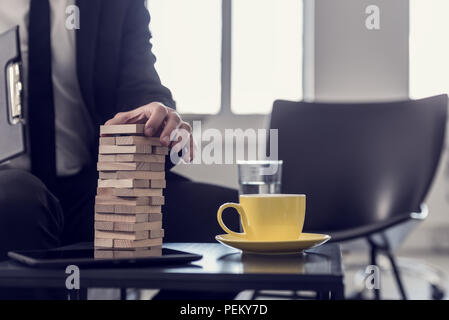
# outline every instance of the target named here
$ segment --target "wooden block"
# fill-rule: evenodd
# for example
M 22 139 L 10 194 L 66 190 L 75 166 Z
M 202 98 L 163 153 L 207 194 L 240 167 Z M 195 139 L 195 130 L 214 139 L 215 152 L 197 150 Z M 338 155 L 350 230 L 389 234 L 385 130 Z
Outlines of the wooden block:
M 95 198 L 95 202 L 96 206 L 100 205 L 102 206 L 104 205 L 111 206 L 111 205 L 115 207 L 115 205 L 138 205 L 135 200 L 136 199 L 131 200 L 119 198 L 114 196 L 109 196 L 97 195 Z M 100 212 L 103 211 L 102 209 Z
M 102 179 L 134 179 L 155 180 L 161 180 L 165 179 L 165 172 L 137 171 L 118 171 L 114 172 L 99 172 L 99 178 Z
M 113 259 L 114 257 L 114 250 L 107 250 L 96 247 L 94 251 L 94 259 Z
M 165 169 L 165 164 L 163 163 L 150 163 L 150 167 L 149 171 L 159 172 L 163 172 Z
M 107 250 L 100 248 L 99 250 L 98 246 L 95 251 L 94 249 L 94 259 L 113 259 L 114 257 L 114 250 Z
M 116 155 L 112 154 L 99 154 L 98 157 L 98 162 L 117 162 L 116 159 Z
M 116 162 L 141 162 L 160 163 L 165 163 L 165 156 L 163 155 L 143 154 L 119 154 L 115 155 Z
M 151 213 L 153 214 L 148 214 L 148 221 L 146 222 L 153 222 L 162 221 L 162 214 L 160 213 L 153 213 L 155 214 Z
M 156 246 L 161 246 L 162 244 L 162 238 L 154 238 L 156 239 L 136 240 L 123 240 L 119 239 L 117 240 L 113 240 L 113 244 L 114 248 L 140 248 Z
M 147 189 L 149 188 L 144 189 L 132 188 L 134 189 L 122 188 L 117 188 L 113 189 L 113 194 L 118 197 L 145 197 L 162 196 L 163 192 L 163 189 Z
M 161 213 L 163 208 L 159 205 L 141 206 L 117 205 L 115 206 L 114 207 L 114 212 L 120 214 L 144 214 L 157 213 Z
M 155 189 L 161 189 L 166 188 L 166 180 L 149 180 L 149 187 Z
M 158 229 L 156 230 L 152 230 L 146 231 L 149 233 L 148 236 L 149 239 L 163 238 L 164 236 L 164 229 Z
M 161 155 L 168 155 L 169 153 L 169 149 L 168 147 L 156 146 L 154 146 L 152 151 L 154 154 Z
M 114 222 L 106 221 L 95 221 L 94 225 L 94 229 L 97 230 L 113 231 L 114 229 Z
M 115 206 L 113 205 L 95 204 L 95 212 L 106 213 L 114 213 L 115 211 Z
M 111 205 L 95 204 L 95 212 L 100 213 L 107 213 L 114 214 L 112 213 L 123 214 L 158 214 L 162 213 L 162 209 L 161 205 L 149 205 L 145 206 L 125 205 Z
M 149 188 L 151 184 L 151 180 L 131 179 L 113 179 L 103 180 L 99 179 L 98 182 L 98 187 L 103 188 Z M 161 185 L 160 181 L 166 182 L 164 181 L 166 180 L 152 180 L 155 181 L 159 181 L 154 183 L 157 185 Z
M 161 220 L 157 221 L 149 222 L 133 223 L 121 222 L 99 221 L 95 221 L 95 230 L 106 231 L 130 232 L 158 230 L 162 229 L 162 221 Z
M 141 154 L 150 154 L 152 153 L 152 149 L 150 145 L 125 146 L 100 145 L 99 148 L 99 154 L 132 154 L 136 153 Z
M 114 244 L 114 240 L 112 239 L 99 239 L 95 238 L 94 242 L 94 246 L 97 247 L 113 248 Z
M 149 250 L 137 250 L 139 251 L 131 250 L 115 250 L 114 257 L 115 258 L 144 258 L 149 257 L 162 256 L 162 250 L 161 246 L 157 246 L 153 247 Z
M 155 159 L 147 158 L 155 155 L 145 155 L 141 154 L 131 155 L 123 154 L 125 155 L 111 155 L 99 155 L 98 159 L 102 166 L 97 165 L 98 171 L 128 171 L 132 170 L 143 171 L 151 171 L 160 172 L 165 170 L 165 158 L 161 161 L 161 159 Z M 136 163 L 140 164 L 139 166 L 133 165 L 125 165 L 129 163 Z M 119 163 L 124 164 L 119 166 L 114 163 Z M 154 162 L 151 160 L 156 160 L 160 162 Z M 166 157 L 164 156 L 156 156 L 158 157 Z
M 156 256 L 162 256 L 162 246 L 157 246 L 149 248 L 140 248 L 137 250 L 129 250 L 107 249 L 98 249 L 94 251 L 94 259 L 109 259 L 132 258 L 144 258 Z
M 97 196 L 99 196 L 100 198 L 109 197 L 107 196 L 113 197 L 115 196 L 114 191 L 115 188 L 108 188 L 98 187 L 97 190 Z M 99 204 L 101 204 L 100 202 Z
M 140 206 L 147 206 L 152 205 L 158 206 L 164 204 L 164 196 L 132 197 L 122 197 L 106 195 L 97 195 L 95 199 L 96 204 L 113 205 L 117 205 Z M 104 189 L 103 187 L 98 189 Z M 119 188 L 114 190 L 120 190 Z
M 122 178 L 118 178 L 118 173 L 116 172 L 101 172 L 100 170 L 99 175 L 99 179 L 107 180 L 114 179 L 127 179 L 130 177 Z
M 150 231 L 145 230 L 141 231 L 129 232 L 123 232 L 113 231 L 111 232 L 107 231 L 95 230 L 95 238 L 98 239 L 109 239 L 136 240 L 140 240 L 149 239 L 150 237 Z
M 162 244 L 161 246 L 144 247 L 130 248 L 117 248 L 111 249 L 114 251 L 121 252 L 139 252 L 146 251 L 154 249 L 162 248 Z M 112 250 L 108 248 L 107 248 L 99 248 L 99 250 Z
M 150 170 L 151 168 L 151 163 L 135 162 L 98 162 L 97 165 L 97 170 L 100 171 L 141 171 Z
M 115 145 L 116 143 L 116 138 L 114 137 L 100 137 L 100 141 L 99 144 L 102 145 Z
M 153 222 L 133 223 L 114 223 L 113 228 L 114 231 L 129 232 L 141 231 L 158 230 L 162 229 L 162 221 L 157 221 Z
M 150 217 L 148 214 L 130 215 L 110 214 L 100 213 L 96 213 L 95 216 L 95 221 L 112 222 L 119 222 L 134 223 L 149 222 Z M 160 219 L 162 219 L 162 215 L 160 213 Z M 157 217 L 153 217 L 154 220 Z
M 161 142 L 159 137 L 155 137 L 135 136 L 123 136 L 121 137 L 117 137 L 115 141 L 116 146 L 117 145 L 147 145 L 158 146 L 162 146 Z
M 165 197 L 163 196 L 154 196 L 150 197 L 151 206 L 161 206 L 165 204 Z
M 144 124 L 125 124 L 121 125 L 106 125 L 100 126 L 100 134 L 108 134 L 115 135 L 122 134 L 143 135 L 144 133 Z

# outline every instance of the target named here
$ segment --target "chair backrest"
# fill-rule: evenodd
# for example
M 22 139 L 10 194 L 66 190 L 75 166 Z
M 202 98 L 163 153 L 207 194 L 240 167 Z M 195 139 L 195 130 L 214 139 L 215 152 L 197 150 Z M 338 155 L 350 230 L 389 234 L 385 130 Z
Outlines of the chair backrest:
M 282 193 L 301 193 L 307 195 L 307 209 L 305 230 L 312 231 L 326 230 L 333 231 L 345 230 L 365 226 L 388 219 L 400 214 L 408 213 L 418 210 L 429 189 L 438 165 L 444 142 L 448 99 L 446 94 L 420 100 L 385 103 L 339 104 L 275 101 L 272 113 L 270 128 L 279 130 L 279 159 L 283 160 Z

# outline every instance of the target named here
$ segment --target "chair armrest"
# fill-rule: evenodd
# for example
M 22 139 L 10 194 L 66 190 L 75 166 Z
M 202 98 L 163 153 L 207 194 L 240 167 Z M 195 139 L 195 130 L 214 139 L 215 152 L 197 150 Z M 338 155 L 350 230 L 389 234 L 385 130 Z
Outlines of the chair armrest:
M 412 219 L 421 220 L 425 220 L 427 217 L 429 212 L 428 207 L 425 203 L 422 203 L 420 206 L 421 211 L 419 212 L 412 212 L 410 215 Z
M 336 232 L 327 232 L 332 236 L 330 242 L 340 242 L 347 241 L 370 236 L 376 233 L 382 232 L 399 224 L 412 220 L 422 221 L 426 219 L 428 215 L 428 206 L 424 203 L 420 205 L 421 212 L 413 212 L 395 216 L 389 219 L 381 221 L 374 224 L 361 227 L 354 229 L 345 230 Z

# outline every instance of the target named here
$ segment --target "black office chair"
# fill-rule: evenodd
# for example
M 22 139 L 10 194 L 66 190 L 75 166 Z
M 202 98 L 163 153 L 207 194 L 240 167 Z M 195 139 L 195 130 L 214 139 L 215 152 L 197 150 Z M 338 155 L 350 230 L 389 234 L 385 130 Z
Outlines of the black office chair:
M 307 210 L 304 231 L 330 233 L 333 240 L 339 242 L 361 238 L 367 239 L 371 250 L 371 264 L 376 265 L 376 257 L 381 252 L 389 259 L 402 299 L 407 297 L 393 251 L 394 241 L 401 241 L 402 235 L 395 240 L 388 236 L 388 229 L 407 222 L 423 220 L 427 214 L 423 203 L 433 179 L 441 156 L 445 134 L 448 98 L 445 94 L 420 100 L 384 103 L 340 104 L 275 101 L 272 113 L 270 128 L 279 129 L 279 159 L 283 159 L 282 193 L 302 193 L 307 195 Z M 376 298 L 380 298 L 380 290 L 375 290 Z

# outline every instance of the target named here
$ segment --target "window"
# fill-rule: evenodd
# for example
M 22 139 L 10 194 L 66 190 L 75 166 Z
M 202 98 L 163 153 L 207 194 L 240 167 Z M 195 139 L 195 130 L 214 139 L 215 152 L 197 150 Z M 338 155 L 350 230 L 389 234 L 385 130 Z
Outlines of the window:
M 157 60 L 156 67 L 163 83 L 171 89 L 181 113 L 211 114 L 230 111 L 240 114 L 261 114 L 270 112 L 274 99 L 284 99 L 299 100 L 302 96 L 302 0 L 294 0 L 149 0 L 148 5 L 152 19 L 150 25 L 153 36 L 153 47 Z
M 410 0 L 410 7 L 410 96 L 414 99 L 449 92 L 449 20 L 447 17 L 449 10 L 449 1 L 445 0 Z
M 148 6 L 151 17 L 150 27 L 153 37 L 152 41 L 153 51 L 157 58 L 156 68 L 164 85 L 170 88 L 176 101 L 179 113 L 190 113 L 213 114 L 220 110 L 221 100 L 221 0 L 148 0 Z
M 270 113 L 273 102 L 277 99 L 300 100 L 302 92 L 302 1 L 296 0 L 246 0 L 242 1 L 233 1 L 232 16 L 232 54 L 231 85 L 231 108 L 234 113 Z

